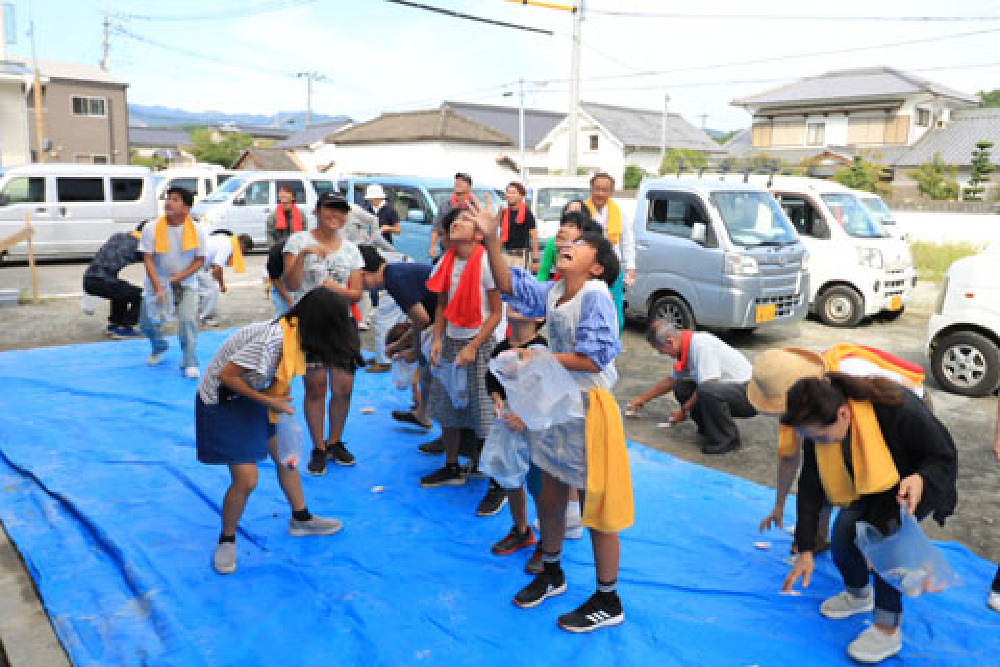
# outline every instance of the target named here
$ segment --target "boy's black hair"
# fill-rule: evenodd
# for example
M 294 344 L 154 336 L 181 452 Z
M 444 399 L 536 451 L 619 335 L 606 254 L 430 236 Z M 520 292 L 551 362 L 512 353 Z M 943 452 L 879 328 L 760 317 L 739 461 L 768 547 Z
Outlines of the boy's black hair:
M 297 317 L 301 348 L 308 357 L 318 357 L 325 366 L 354 370 L 361 365 L 362 360 L 359 347 L 359 339 L 354 330 L 355 326 L 348 301 L 343 296 L 323 287 L 317 287 L 305 294 L 283 317 L 287 320 Z
M 604 229 L 600 225 L 600 224 L 590 219 L 588 219 L 581 228 L 581 232 L 584 234 L 595 234 L 604 237 Z
M 192 192 L 185 188 L 178 186 L 172 186 L 166 190 L 166 196 L 168 197 L 172 194 L 177 194 L 182 200 L 182 201 L 187 208 L 192 208 L 194 201 L 194 196 Z
M 599 277 L 607 284 L 609 288 L 614 285 L 619 275 L 620 269 L 620 263 L 616 254 L 609 240 L 602 235 L 591 232 L 584 232 L 577 240 L 593 247 L 596 251 L 596 260 L 603 268 L 603 272 Z
M 370 273 L 375 273 L 386 263 L 384 258 L 373 245 L 367 244 L 362 244 L 357 246 L 363 258 L 363 271 Z
M 582 209 L 579 212 L 586 218 L 590 219 L 590 214 L 589 210 L 584 201 L 579 199 L 575 199 L 570 201 L 565 204 L 560 215 L 562 216 L 572 211 L 568 211 L 570 205 L 574 203 L 578 203 Z
M 451 225 L 454 221 L 467 208 L 463 207 L 456 207 L 451 209 L 443 216 L 441 226 L 446 236 L 449 234 Z
M 561 214 L 560 225 L 569 224 L 573 225 L 582 230 L 585 224 L 589 221 L 589 217 L 582 212 L 578 211 L 567 211 Z

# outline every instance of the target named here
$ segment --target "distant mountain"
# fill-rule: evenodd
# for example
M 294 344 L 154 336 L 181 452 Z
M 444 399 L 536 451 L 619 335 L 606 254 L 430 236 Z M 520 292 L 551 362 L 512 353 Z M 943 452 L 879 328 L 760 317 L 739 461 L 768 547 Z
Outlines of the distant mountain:
M 278 127 L 277 121 L 280 117 L 280 127 L 293 131 L 303 129 L 305 125 L 305 111 L 282 111 L 275 115 L 230 113 L 211 111 L 198 112 L 155 105 L 129 104 L 129 122 L 133 125 L 145 125 L 151 127 L 191 125 L 212 125 L 225 122 L 241 125 L 265 126 Z M 350 120 L 346 115 L 335 116 L 313 113 L 311 120 L 312 124 Z
M 704 129 L 704 132 L 717 141 L 721 137 L 725 136 L 728 132 L 712 129 Z

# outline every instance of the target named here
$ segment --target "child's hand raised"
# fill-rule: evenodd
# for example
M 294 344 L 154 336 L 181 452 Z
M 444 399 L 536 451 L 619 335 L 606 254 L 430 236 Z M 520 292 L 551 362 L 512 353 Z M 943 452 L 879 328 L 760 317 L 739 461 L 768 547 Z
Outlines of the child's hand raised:
M 474 195 L 470 195 L 467 206 L 468 210 L 462 214 L 463 217 L 476 225 L 484 237 L 495 236 L 500 222 L 499 216 L 494 213 L 492 205 L 491 194 L 488 192 L 484 194 L 484 200 L 482 204 Z

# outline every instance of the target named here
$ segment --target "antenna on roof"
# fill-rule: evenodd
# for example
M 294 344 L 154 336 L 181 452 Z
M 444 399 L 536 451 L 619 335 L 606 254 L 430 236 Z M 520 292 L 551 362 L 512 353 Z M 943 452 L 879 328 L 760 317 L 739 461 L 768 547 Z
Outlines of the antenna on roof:
M 773 181 L 774 176 L 777 171 L 778 167 L 777 161 L 775 160 L 769 164 L 768 171 L 769 177 L 766 185 L 767 189 L 772 187 Z
M 706 168 L 706 166 L 702 165 L 704 166 L 699 167 L 698 172 L 698 178 L 701 179 L 704 172 Z
M 680 178 L 681 174 L 684 169 L 684 161 L 683 157 L 678 157 L 677 169 L 676 178 Z

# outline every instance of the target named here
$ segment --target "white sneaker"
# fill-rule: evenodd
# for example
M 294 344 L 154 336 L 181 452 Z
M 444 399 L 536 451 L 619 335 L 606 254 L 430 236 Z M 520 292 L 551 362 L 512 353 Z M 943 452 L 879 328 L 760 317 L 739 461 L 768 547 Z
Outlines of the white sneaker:
M 183 370 L 184 376 L 191 379 L 195 379 L 200 378 L 200 371 L 198 367 L 188 367 Z
M 567 539 L 581 539 L 584 533 L 584 527 L 580 524 L 578 519 L 576 525 L 569 525 L 569 519 L 567 519 L 567 524 L 564 536 Z M 535 530 L 540 533 L 541 529 L 540 520 L 536 518 L 532 525 Z
M 987 599 L 987 606 L 991 609 L 997 612 L 1000 612 L 1000 592 L 991 591 Z
M 156 353 L 152 353 L 146 362 L 150 366 L 154 366 L 159 365 L 162 361 L 164 357 L 165 352 L 160 352 Z
M 838 594 L 825 600 L 820 606 L 820 613 L 827 618 L 836 619 L 844 619 L 857 614 L 873 611 L 873 593 L 870 591 L 867 597 L 859 598 L 845 590 Z
M 214 317 L 210 317 L 202 318 L 201 323 L 202 328 L 214 328 L 220 326 L 220 321 Z
M 899 653 L 902 648 L 902 635 L 901 628 L 897 627 L 892 634 L 888 634 L 873 625 L 865 630 L 853 641 L 849 644 L 847 652 L 850 657 L 859 662 L 870 664 L 879 663 Z
M 288 531 L 290 535 L 295 536 L 330 535 L 338 532 L 342 529 L 343 525 L 341 521 L 336 519 L 328 519 L 313 515 L 308 521 L 300 521 L 292 517 L 289 520 L 289 526 Z
M 235 571 L 236 567 L 236 544 L 233 542 L 221 542 L 217 544 L 213 559 L 213 567 L 218 574 L 229 574 Z

